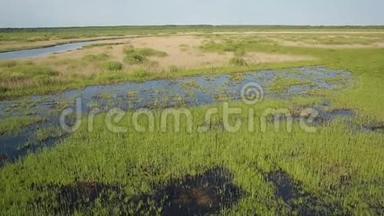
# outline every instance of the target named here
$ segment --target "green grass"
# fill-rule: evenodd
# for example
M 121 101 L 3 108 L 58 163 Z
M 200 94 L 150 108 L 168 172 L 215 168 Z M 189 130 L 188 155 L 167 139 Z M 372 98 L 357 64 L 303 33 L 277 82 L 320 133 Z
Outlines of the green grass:
M 123 69 L 123 67 L 122 63 L 113 61 L 111 62 L 106 63 L 105 68 L 110 71 L 119 71 Z
M 312 85 L 314 84 L 310 81 L 303 80 L 290 78 L 276 78 L 270 87 L 269 90 L 274 91 L 272 92 L 277 92 L 281 93 L 286 92 L 290 88 L 294 86 L 305 86 Z
M 58 74 L 58 73 L 50 68 L 49 66 L 33 65 L 35 64 L 26 63 L 28 64 L 23 64 L 9 65 L 5 64 L 5 67 L 0 67 L 2 68 L 0 82 L 15 81 L 20 81 L 20 82 L 24 81 L 28 81 L 37 82 L 40 84 L 48 83 L 50 79 L 50 77 L 59 75 Z
M 222 38 L 223 42 L 219 43 L 211 40 L 201 46 L 201 50 L 202 49 L 209 52 L 216 52 L 220 53 L 227 52 L 231 52 L 238 56 L 242 56 L 250 51 L 264 51 L 275 52 L 279 50 L 278 44 L 274 42 L 267 39 L 254 39 L 253 37 L 245 38 L 227 38 L 223 36 Z
M 384 149 L 382 135 L 357 134 L 351 131 L 341 121 L 324 128 L 313 134 L 304 133 L 295 125 L 292 134 L 282 130 L 277 133 L 272 129 L 265 133 L 261 133 L 257 122 L 254 133 L 248 133 L 246 120 L 238 132 L 230 133 L 217 129 L 202 133 L 197 132 L 196 128 L 204 122 L 204 112 L 207 107 L 193 109 L 194 122 L 192 134 L 188 132 L 186 125 L 181 125 L 182 130 L 176 134 L 170 126 L 167 132 L 162 132 L 158 126 L 150 133 L 135 132 L 130 123 L 131 113 L 118 126 L 127 126 L 129 132 L 116 134 L 109 132 L 105 126 L 103 115 L 97 118 L 94 132 L 88 133 L 85 126 L 63 144 L 52 150 L 48 150 L 36 155 L 31 155 L 24 161 L 8 166 L 1 170 L 0 183 L 2 194 L 0 205 L 4 214 L 24 214 L 33 211 L 37 214 L 49 214 L 58 203 L 43 201 L 44 206 L 32 206 L 36 197 L 47 196 L 33 189 L 32 185 L 41 186 L 53 184 L 66 185 L 76 181 L 99 182 L 112 185 L 119 184 L 129 197 L 139 194 L 153 192 L 151 185 L 164 184 L 170 179 L 201 173 L 213 166 L 222 166 L 228 168 L 234 175 L 234 182 L 248 193 L 238 205 L 231 209 L 227 210 L 227 214 L 233 215 L 251 212 L 265 215 L 276 214 L 280 211 L 289 211 L 275 198 L 273 186 L 264 179 L 260 170 L 267 172 L 280 168 L 287 172 L 309 192 L 328 201 L 337 203 L 355 215 L 374 213 L 370 205 L 380 206 L 379 200 L 384 194 L 379 183 L 384 177 L 382 155 Z M 261 113 L 266 108 L 291 106 L 291 102 L 276 102 L 270 101 L 257 105 L 255 113 Z M 99 204 L 94 213 L 113 210 L 114 204 Z M 348 186 L 340 185 L 340 178 L 345 175 L 351 178 Z M 239 117 L 245 120 L 248 106 L 238 105 L 245 111 Z M 47 200 L 55 200 L 55 194 L 49 194 Z M 148 173 L 148 167 L 157 171 Z M 159 112 L 155 118 L 160 121 Z M 130 200 L 122 200 L 128 205 Z M 14 172 L 22 168 L 23 172 Z M 260 116 L 255 116 L 256 123 Z M 141 124 L 147 124 L 142 119 Z M 109 194 L 112 200 L 113 194 Z M 237 118 L 233 117 L 232 122 Z
M 40 118 L 36 117 L 32 117 L 28 116 L 29 117 L 10 117 L 3 119 L 1 119 L 0 126 L 0 135 L 15 135 L 22 131 L 23 129 L 24 128 L 39 122 L 42 121 Z
M 130 64 L 141 64 L 148 63 L 149 61 L 148 57 L 164 57 L 168 54 L 167 53 L 160 51 L 148 48 L 144 48 L 138 49 L 131 48 L 125 51 L 126 56 L 125 57 L 125 61 Z
M 381 42 L 383 37 L 379 34 L 370 34 L 366 35 L 362 34 L 357 36 L 337 35 L 319 35 L 313 34 L 305 35 L 295 34 L 297 35 L 281 37 L 282 39 L 294 42 L 299 42 L 312 44 L 313 43 L 317 44 L 334 45 L 369 45 L 377 42 Z

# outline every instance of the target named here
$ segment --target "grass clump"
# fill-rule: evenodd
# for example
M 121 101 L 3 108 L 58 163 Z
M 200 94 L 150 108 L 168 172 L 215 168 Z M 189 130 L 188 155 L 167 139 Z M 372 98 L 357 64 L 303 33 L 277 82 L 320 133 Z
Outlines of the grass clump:
M 230 60 L 230 64 L 236 66 L 248 66 L 248 64 L 246 60 L 244 58 L 240 57 L 235 57 Z
M 39 122 L 41 121 L 41 118 L 35 117 L 7 117 L 9 118 L 2 119 L 0 123 L 0 135 L 14 135 L 19 133 L 24 128 Z
M 44 88 L 47 86 L 56 85 L 61 82 L 59 78 L 59 72 L 53 69 L 49 66 L 45 66 L 32 64 L 23 63 L 25 64 L 18 64 L 14 66 L 10 67 L 6 66 L 4 67 L 0 67 L 0 98 L 3 98 L 15 91 L 30 91 L 35 88 Z
M 148 58 L 151 57 L 163 57 L 167 56 L 167 53 L 153 49 L 148 48 L 134 49 L 136 48 L 131 48 L 127 50 L 126 49 L 125 54 L 126 54 L 125 61 L 130 64 L 143 64 L 148 62 Z
M 169 67 L 169 71 L 172 73 L 175 73 L 180 71 L 180 68 L 174 65 L 173 65 Z
M 130 64 L 143 64 L 148 61 L 147 57 L 144 56 L 140 54 L 135 53 L 131 52 L 133 53 L 127 53 L 127 55 L 125 59 L 126 62 Z
M 6 93 L 8 90 L 8 88 L 3 86 L 0 86 L 0 93 Z
M 147 70 L 141 69 L 140 70 L 136 70 L 133 75 L 136 79 L 143 80 L 145 80 L 148 76 L 149 78 L 151 74 Z
M 267 51 L 271 52 L 275 50 L 274 49 L 276 45 L 275 43 L 267 39 L 266 39 L 245 38 L 240 40 L 238 39 L 225 39 L 220 42 L 210 41 L 206 43 L 202 46 L 200 48 L 205 51 L 208 52 L 217 52 L 219 53 L 230 52 L 236 55 L 237 56 L 242 56 L 246 54 L 247 52 L 259 50 Z
M 5 81 L 23 81 L 32 79 L 35 81 L 40 82 L 40 83 L 52 78 L 53 77 L 58 75 L 59 73 L 56 71 L 47 66 L 34 65 L 34 64 L 30 65 L 28 64 L 20 65 L 22 64 L 13 67 L 10 67 L 0 68 L 0 74 L 3 76 L 0 76 L 0 82 Z
M 43 142 L 48 140 L 51 139 L 62 137 L 64 135 L 62 130 L 59 128 L 53 127 L 55 128 L 47 128 L 39 129 L 36 133 L 36 137 L 37 141 Z
M 301 86 L 314 84 L 310 81 L 297 79 L 291 78 L 277 78 L 268 89 L 274 92 L 279 92 L 279 93 L 287 91 L 290 88 L 294 86 Z
M 110 71 L 119 71 L 123 69 L 123 67 L 122 63 L 114 61 L 110 61 L 112 62 L 107 62 L 105 65 L 105 69 L 109 70 Z

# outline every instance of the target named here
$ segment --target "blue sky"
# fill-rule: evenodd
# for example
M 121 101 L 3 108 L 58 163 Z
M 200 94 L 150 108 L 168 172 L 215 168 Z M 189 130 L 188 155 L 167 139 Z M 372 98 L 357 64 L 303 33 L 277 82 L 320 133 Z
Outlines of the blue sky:
M 384 25 L 384 0 L 379 0 L 0 0 L 0 27 L 32 27 L 110 25 L 153 25 L 176 24 L 236 24 L 243 25 L 247 24 L 262 25 Z

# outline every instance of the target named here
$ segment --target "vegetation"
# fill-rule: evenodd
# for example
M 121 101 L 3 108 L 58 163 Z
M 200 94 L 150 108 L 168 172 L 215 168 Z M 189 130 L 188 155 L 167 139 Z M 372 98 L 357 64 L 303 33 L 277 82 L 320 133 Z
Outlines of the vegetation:
M 43 41 L 55 39 L 66 39 L 87 38 L 105 36 L 143 35 L 166 33 L 165 34 L 196 31 L 197 32 L 206 33 L 228 31 L 236 32 L 253 31 L 293 31 L 333 31 L 337 32 L 350 31 L 363 31 L 367 32 L 372 31 L 380 31 L 384 28 L 379 26 L 363 27 L 316 27 L 304 26 L 300 27 L 296 26 L 291 27 L 287 26 L 277 27 L 279 26 L 209 26 L 204 26 L 129 26 L 105 27 L 60 28 L 44 28 L 36 29 L 36 28 L 0 29 L 1 37 L 1 41 Z
M 152 49 L 147 48 L 139 49 L 133 49 L 133 48 L 125 51 L 126 54 L 125 61 L 130 64 L 143 64 L 149 62 L 148 57 L 163 57 L 167 55 L 165 52 L 160 51 Z
M 241 35 L 208 35 L 207 42 L 200 48 L 206 52 L 231 53 L 237 58 L 250 52 L 259 52 L 313 56 L 316 60 L 303 62 L 252 65 L 236 64 L 207 69 L 178 69 L 177 73 L 156 73 L 147 68 L 139 67 L 127 72 L 125 67 L 112 73 L 102 73 L 94 76 L 59 79 L 54 70 L 47 66 L 16 62 L 7 62 L 0 65 L 1 98 L 33 94 L 76 87 L 83 87 L 92 83 L 105 83 L 132 80 L 138 81 L 191 75 L 242 72 L 253 70 L 311 65 L 317 65 L 351 72 L 356 82 L 353 87 L 337 92 L 321 92 L 322 96 L 305 97 L 289 100 L 267 100 L 251 107 L 255 110 L 255 129 L 249 133 L 247 113 L 251 106 L 230 102 L 231 106 L 241 107 L 242 114 L 231 116 L 231 124 L 240 118 L 244 124 L 238 131 L 232 133 L 222 130 L 222 120 L 214 118 L 207 131 L 203 133 L 196 129 L 205 124 L 205 112 L 209 107 L 192 108 L 194 119 L 191 132 L 182 120 L 180 133 L 173 132 L 174 121 L 169 121 L 169 130 L 163 132 L 157 123 L 153 132 L 137 132 L 130 123 L 133 114 L 129 111 L 118 125 L 128 127 L 128 132 L 113 133 L 105 127 L 105 113 L 96 117 L 94 132 L 88 132 L 86 121 L 82 125 L 81 129 L 55 148 L 48 149 L 6 166 L 0 170 L 0 208 L 5 215 L 46 214 L 139 214 L 144 209 L 153 209 L 158 213 L 162 211 L 154 199 L 147 199 L 157 193 L 159 187 L 181 179 L 202 174 L 215 167 L 223 167 L 233 174 L 233 183 L 245 192 L 238 203 L 217 213 L 230 215 L 247 215 L 251 214 L 266 215 L 300 215 L 302 209 L 310 208 L 312 213 L 322 213 L 331 211 L 333 215 L 384 215 L 384 192 L 382 183 L 384 179 L 384 138 L 383 134 L 361 130 L 362 125 L 377 122 L 384 122 L 382 83 L 384 76 L 384 50 L 372 47 L 360 48 L 326 48 L 282 46 L 276 41 Z M 340 119 L 319 127 L 316 133 L 305 133 L 296 122 L 291 133 L 282 129 L 276 132 L 271 122 L 267 124 L 269 129 L 263 133 L 258 122 L 263 111 L 268 108 L 287 108 L 308 107 L 328 100 L 335 108 L 355 110 L 358 115 L 356 119 L 350 119 L 346 122 Z M 162 56 L 158 52 L 151 50 L 130 49 L 126 54 L 128 62 L 140 66 L 150 56 Z M 277 182 L 284 181 L 301 192 L 289 199 L 279 193 Z M 308 85 L 298 80 L 275 80 L 273 90 L 282 91 L 293 85 Z M 343 43 L 340 37 L 327 42 L 320 39 L 318 43 L 337 44 L 351 44 L 349 38 Z M 105 188 L 102 193 L 87 197 L 86 191 L 94 192 L 93 188 Z M 359 44 L 370 44 L 377 41 L 371 38 L 366 41 L 357 34 Z M 100 63 L 103 68 L 111 57 L 100 60 L 96 58 L 88 61 Z M 11 120 L 3 126 L 3 118 L 0 128 L 9 128 L 16 120 Z M 24 85 L 7 84 L 11 77 Z M 304 35 L 309 40 L 317 40 L 319 35 Z M 42 131 L 39 139 L 46 139 L 49 133 Z M 156 110 L 155 119 L 159 122 L 161 110 Z M 252 27 L 241 27 L 241 30 L 259 30 Z M 146 119 L 139 119 L 141 125 L 148 125 Z M 293 34 L 284 37 L 297 40 Z M 365 29 L 351 29 L 347 31 L 365 31 Z M 87 64 L 85 60 L 73 64 Z M 270 173 L 278 173 L 278 180 Z M 221 104 L 211 106 L 218 107 L 221 113 Z M 328 82 L 338 82 L 337 77 Z M 316 31 L 331 31 L 328 29 L 319 29 Z M 85 200 L 77 194 L 85 194 Z M 384 38 L 376 33 L 373 37 Z M 56 82 L 53 86 L 48 78 Z M 18 34 L 12 32 L 7 37 Z M 208 27 L 209 31 L 216 28 Z
M 1 119 L 0 126 L 0 134 L 1 136 L 6 135 L 12 135 L 17 134 L 23 130 L 23 128 L 24 128 L 39 122 L 41 121 L 41 119 L 37 117 L 33 117 L 27 116 L 29 117 L 10 117 L 3 119 Z
M 127 211 L 123 206 L 131 206 L 131 211 L 135 211 L 132 205 L 135 195 L 156 193 L 152 185 L 166 184 L 170 178 L 181 178 L 186 175 L 196 175 L 216 166 L 228 168 L 234 175 L 234 183 L 248 193 L 235 208 L 226 210 L 230 214 L 245 214 L 249 212 L 256 212 L 260 214 L 281 214 L 290 210 L 274 194 L 275 188 L 263 175 L 268 172 L 281 169 L 293 176 L 294 180 L 315 197 L 321 197 L 321 202 L 331 203 L 336 206 L 340 206 L 341 212 L 351 212 L 356 215 L 367 214 L 374 214 L 374 208 L 367 207 L 372 205 L 376 208 L 382 208 L 378 201 L 383 195 L 379 181 L 384 177 L 381 156 L 384 150 L 382 144 L 382 135 L 357 134 L 351 131 L 341 122 L 337 122 L 327 127 L 322 128 L 315 134 L 303 133 L 296 124 L 291 134 L 283 129 L 277 133 L 272 128 L 266 133 L 262 133 L 257 123 L 254 132 L 249 134 L 246 120 L 242 128 L 234 133 L 223 132 L 220 128 L 214 128 L 205 133 L 200 133 L 195 129 L 204 122 L 204 108 L 192 109 L 195 120 L 192 133 L 188 132 L 186 125 L 181 125 L 182 131 L 175 133 L 171 126 L 167 132 L 163 132 L 157 126 L 153 133 L 144 133 L 136 132 L 128 121 L 132 117 L 130 113 L 118 125 L 127 127 L 129 132 L 116 134 L 109 132 L 103 123 L 104 117 L 100 115 L 95 124 L 95 132 L 88 133 L 85 126 L 63 144 L 52 150 L 47 150 L 37 155 L 32 155 L 14 165 L 6 166 L 1 172 L 0 183 L 2 190 L 1 207 L 7 214 L 22 214 L 32 211 L 39 214 L 49 214 L 57 208 L 86 214 L 85 210 L 91 201 L 80 208 L 72 209 L 60 205 L 59 193 L 54 190 L 47 194 L 40 190 L 56 185 L 68 185 L 74 182 L 95 182 L 112 187 L 116 184 L 126 195 L 126 199 L 114 198 L 116 191 L 110 191 L 107 195 L 109 200 L 117 199 L 118 201 L 110 203 L 101 198 L 95 201 L 93 212 L 114 212 L 119 215 Z M 291 106 L 288 102 L 269 101 L 258 105 L 255 113 L 261 113 L 265 108 Z M 245 111 L 250 107 L 238 105 Z M 245 120 L 247 112 L 239 117 Z M 146 126 L 146 120 L 142 119 L 141 124 Z M 14 172 L 22 168 L 23 172 Z M 256 123 L 260 116 L 255 116 Z M 238 115 L 230 120 L 235 121 Z M 156 114 L 158 121 L 160 116 Z
M 247 66 L 248 64 L 244 58 L 239 57 L 235 57 L 231 59 L 230 62 L 232 65 L 239 66 Z
M 46 141 L 50 139 L 59 138 L 63 136 L 64 134 L 61 128 L 57 128 L 53 127 L 54 128 L 46 128 L 38 129 L 36 133 L 36 139 L 38 142 L 42 142 Z
M 290 87 L 297 86 L 302 86 L 314 84 L 309 81 L 297 79 L 290 78 L 292 79 L 277 78 L 279 79 L 274 80 L 273 84 L 271 85 L 270 90 L 274 92 L 286 92 Z
M 105 67 L 107 70 L 112 71 L 119 71 L 123 69 L 123 65 L 119 62 L 108 62 Z

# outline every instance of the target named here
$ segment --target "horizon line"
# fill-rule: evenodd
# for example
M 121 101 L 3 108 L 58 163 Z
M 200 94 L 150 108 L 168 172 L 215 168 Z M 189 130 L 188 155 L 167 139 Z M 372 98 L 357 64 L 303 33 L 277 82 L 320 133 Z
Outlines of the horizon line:
M 65 26 L 44 26 L 26 27 L 28 26 L 22 27 L 23 26 L 17 27 L 0 27 L 0 29 L 52 29 L 57 28 L 55 29 L 62 28 L 95 28 L 118 27 L 281 27 L 316 28 L 384 28 L 384 24 L 361 25 L 357 24 L 349 25 L 336 25 L 338 24 L 332 25 L 303 25 L 297 24 L 299 25 L 292 24 L 288 25 L 284 24 L 280 25 L 280 24 L 273 25 L 253 24 L 222 24 L 218 25 L 214 24 L 161 24 L 150 25 L 89 25 L 69 26 L 71 25 Z

